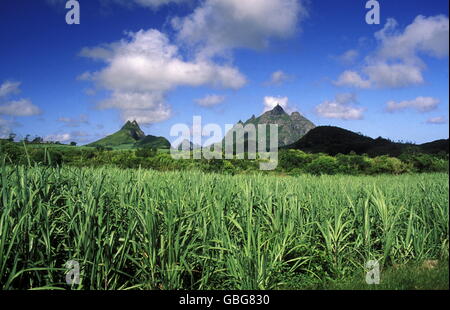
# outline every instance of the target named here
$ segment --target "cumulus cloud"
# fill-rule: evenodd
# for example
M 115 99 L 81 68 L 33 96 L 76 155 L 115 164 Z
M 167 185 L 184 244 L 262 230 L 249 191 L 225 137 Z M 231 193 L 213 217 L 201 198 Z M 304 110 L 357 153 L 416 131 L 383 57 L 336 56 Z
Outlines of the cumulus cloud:
M 264 113 L 273 109 L 278 105 L 279 105 L 286 111 L 291 111 L 290 107 L 288 106 L 289 102 L 289 98 L 287 97 L 279 97 L 265 96 L 264 99 L 263 103 L 264 105 Z
M 349 71 L 344 71 L 334 83 L 336 86 L 347 87 L 366 88 L 370 88 L 371 84 L 370 81 L 364 80 L 358 72 L 347 70 Z
M 396 64 L 378 63 L 376 64 L 367 66 L 364 71 L 369 77 L 369 81 L 368 83 L 374 87 L 381 88 L 399 88 L 423 84 L 424 83 L 424 79 L 422 75 L 422 69 L 418 66 L 407 64 Z
M 38 115 L 43 112 L 28 99 L 8 100 L 11 95 L 20 93 L 20 82 L 14 82 L 6 81 L 0 85 L 0 115 L 12 116 L 14 117 L 29 116 Z
M 20 99 L 20 100 L 5 102 L 7 103 L 0 104 L 0 115 L 16 116 L 20 117 L 25 116 L 32 116 L 41 114 L 42 112 L 38 107 L 32 104 L 30 100 L 26 99 Z
M 394 101 L 390 101 L 386 103 L 386 110 L 389 112 L 394 112 L 403 110 L 408 109 L 413 109 L 419 112 L 428 112 L 436 109 L 440 102 L 438 99 L 430 97 L 418 97 L 412 100 L 407 100 L 399 102 Z
M 291 79 L 291 77 L 283 71 L 279 70 L 280 71 L 276 71 L 271 74 L 270 80 L 265 83 L 266 86 L 280 85 L 287 81 Z
M 12 94 L 16 94 L 20 93 L 20 87 L 21 83 L 19 82 L 6 81 L 0 85 L 0 98 L 5 98 Z
M 118 109 L 123 120 L 135 120 L 139 123 L 144 125 L 158 123 L 166 120 L 170 118 L 172 114 L 171 108 L 165 101 L 165 96 L 163 92 L 157 91 L 142 92 L 138 91 L 114 91 L 111 97 L 97 104 L 99 109 Z
M 142 30 L 135 33 L 128 33 L 128 38 L 115 43 L 101 46 L 108 52 L 99 52 L 97 46 L 92 49 L 86 48 L 82 50 L 81 55 L 89 58 L 102 60 L 108 65 L 98 72 L 88 72 L 83 74 L 84 78 L 92 80 L 102 87 L 112 92 L 111 97 L 99 103 L 98 107 L 102 109 L 114 108 L 119 109 L 124 120 L 135 119 L 146 125 L 166 120 L 171 116 L 171 109 L 165 101 L 166 94 L 177 87 L 182 86 L 190 86 L 194 87 L 207 85 L 220 88 L 238 89 L 244 86 L 247 81 L 237 68 L 227 65 L 218 64 L 207 60 L 185 60 L 180 54 L 177 46 L 170 43 L 166 35 L 156 30 L 152 29 L 147 31 Z
M 210 107 L 215 106 L 221 103 L 225 100 L 225 96 L 215 95 L 208 95 L 203 98 L 199 99 L 196 99 L 195 102 L 199 105 L 205 107 Z
M 389 19 L 382 30 L 374 34 L 379 44 L 377 50 L 366 58 L 360 73 L 353 71 L 347 71 L 342 74 L 334 84 L 342 86 L 361 88 L 399 88 L 424 84 L 423 71 L 427 68 L 422 58 L 424 55 L 436 58 L 444 58 L 449 56 L 449 20 L 447 16 L 442 15 L 427 17 L 418 15 L 415 20 L 402 31 L 398 31 L 398 23 L 393 19 Z
M 172 19 L 172 25 L 177 32 L 177 39 L 197 49 L 200 57 L 210 57 L 221 54 L 230 50 L 241 47 L 258 49 L 267 47 L 271 38 L 288 38 L 296 32 L 299 22 L 308 14 L 302 1 L 296 0 L 210 0 L 206 0 L 191 14 L 186 17 Z
M 428 119 L 426 123 L 429 124 L 434 125 L 447 124 L 448 121 L 447 120 L 445 117 L 441 116 L 442 117 L 433 117 Z
M 335 96 L 335 99 L 331 101 L 325 101 L 316 107 L 316 112 L 320 117 L 333 119 L 352 120 L 359 120 L 363 119 L 365 109 L 363 108 L 356 107 L 352 104 L 357 103 L 357 99 L 355 94 L 349 93 L 343 93 Z

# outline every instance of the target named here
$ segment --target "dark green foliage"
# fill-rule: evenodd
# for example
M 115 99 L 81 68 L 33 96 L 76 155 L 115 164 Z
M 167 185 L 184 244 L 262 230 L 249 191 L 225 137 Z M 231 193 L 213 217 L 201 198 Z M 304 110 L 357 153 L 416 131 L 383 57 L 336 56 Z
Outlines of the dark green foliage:
M 323 174 L 332 175 L 336 174 L 339 170 L 339 168 L 338 161 L 333 157 L 327 155 L 323 155 L 313 160 L 311 163 L 307 164 L 306 168 L 305 170 L 311 174 L 316 175 L 321 175 Z
M 372 164 L 369 170 L 372 174 L 384 174 L 382 173 L 400 174 L 405 173 L 411 171 L 407 164 L 396 158 L 390 157 L 383 155 L 384 156 L 377 157 L 372 160 Z
M 244 154 L 245 160 L 234 159 L 228 160 L 210 160 L 202 159 L 174 160 L 168 150 L 159 150 L 153 147 L 145 147 L 134 150 L 115 150 L 100 145 L 95 148 L 62 146 L 53 146 L 13 143 L 6 140 L 0 140 L 0 155 L 6 155 L 6 163 L 27 165 L 28 162 L 48 165 L 97 166 L 106 166 L 111 165 L 124 168 L 136 168 L 153 169 L 163 171 L 186 170 L 195 170 L 231 174 L 260 172 L 259 167 L 259 160 L 248 160 L 248 153 Z M 398 174 L 418 172 L 448 172 L 448 156 L 424 154 L 403 154 L 398 158 L 386 156 L 380 156 L 372 158 L 366 155 L 359 155 L 354 152 L 332 156 L 323 153 L 311 154 L 292 149 L 290 150 L 280 150 L 278 166 L 275 173 L 287 173 L 291 175 L 312 174 L 316 175 L 327 174 L 367 175 L 382 174 Z M 200 152 L 199 149 L 191 152 Z
M 146 147 L 147 148 L 138 149 L 135 154 L 136 154 L 137 158 L 138 157 L 146 158 L 153 157 L 157 154 L 157 150 L 156 148 Z
M 424 154 L 404 154 L 399 157 L 403 162 L 407 163 L 412 166 L 413 166 L 416 171 L 425 172 L 444 171 L 448 171 L 448 156 Z
M 429 143 L 421 144 L 420 146 L 423 151 L 427 153 L 434 154 L 449 154 L 449 139 L 444 139 L 440 140 L 437 140 Z
M 323 176 L 275 177 L 259 175 L 243 175 L 233 176 L 195 172 L 163 172 L 105 167 L 96 168 L 24 166 L 0 165 L 0 290 L 48 290 L 52 289 L 105 290 L 140 289 L 149 290 L 268 290 L 314 288 L 330 288 L 330 283 L 340 284 L 353 283 L 352 288 L 416 289 L 448 287 L 448 259 L 448 175 L 437 173 L 420 175 L 384 176 Z M 364 264 L 373 259 L 380 261 L 381 286 L 366 287 Z M 68 271 L 64 266 L 70 259 L 80 264 L 80 284 L 71 286 L 66 284 L 65 277 Z M 100 154 L 109 160 L 120 160 L 124 166 L 134 163 L 133 151 L 113 151 Z M 210 166 L 228 170 L 228 161 L 213 161 Z M 153 159 L 167 160 L 167 154 L 158 153 Z M 328 157 L 319 156 L 320 161 L 331 162 Z M 191 165 L 192 161 L 180 161 L 180 165 Z

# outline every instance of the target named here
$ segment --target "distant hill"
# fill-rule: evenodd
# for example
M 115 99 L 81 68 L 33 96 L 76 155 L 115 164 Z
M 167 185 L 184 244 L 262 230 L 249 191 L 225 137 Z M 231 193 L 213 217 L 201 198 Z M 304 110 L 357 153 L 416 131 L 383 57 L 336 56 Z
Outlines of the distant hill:
M 426 152 L 432 154 L 436 154 L 442 152 L 449 153 L 449 139 L 441 139 L 443 140 L 438 140 L 420 145 L 420 148 Z
M 279 147 L 285 146 L 293 143 L 302 137 L 312 129 L 316 127 L 313 123 L 304 117 L 299 112 L 295 112 L 290 115 L 284 111 L 284 110 L 279 104 L 273 109 L 265 113 L 258 117 L 253 116 L 244 123 L 240 121 L 235 127 L 240 124 L 244 126 L 250 124 L 257 126 L 260 124 L 278 124 L 278 141 Z M 229 131 L 226 136 L 231 134 L 233 130 Z M 245 141 L 247 141 L 247 137 L 246 135 Z
M 136 121 L 128 121 L 120 130 L 115 133 L 88 145 L 93 147 L 122 148 L 145 148 L 170 149 L 170 142 L 163 137 L 158 137 L 150 135 L 146 136 Z
M 380 137 L 375 139 L 347 130 L 338 127 L 326 126 L 321 126 L 315 128 L 310 131 L 303 137 L 296 142 L 285 147 L 289 149 L 297 149 L 313 153 L 325 153 L 330 155 L 343 154 L 348 154 L 352 152 L 359 154 L 367 154 L 370 156 L 378 156 L 383 155 L 398 156 L 406 152 L 415 152 L 430 153 L 449 152 L 449 140 L 440 140 L 420 145 L 393 142 L 389 140 Z

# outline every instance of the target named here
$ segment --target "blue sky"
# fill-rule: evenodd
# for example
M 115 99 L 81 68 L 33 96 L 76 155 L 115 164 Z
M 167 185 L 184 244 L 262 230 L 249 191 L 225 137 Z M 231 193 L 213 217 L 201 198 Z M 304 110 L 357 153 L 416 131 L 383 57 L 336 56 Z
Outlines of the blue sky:
M 298 110 L 317 125 L 334 125 L 375 137 L 381 136 L 393 139 L 421 143 L 449 137 L 448 0 L 379 1 L 381 9 L 381 25 L 370 25 L 365 22 L 365 0 L 327 0 L 311 1 L 289 0 L 128 0 L 80 0 L 81 20 L 80 25 L 66 25 L 65 0 L 1 0 L 0 7 L 0 135 L 5 136 L 11 131 L 23 136 L 30 134 L 64 142 L 76 141 L 83 144 L 96 140 L 119 129 L 127 119 L 138 119 L 147 134 L 169 137 L 171 126 L 177 123 L 191 124 L 193 115 L 202 115 L 204 124 L 217 123 L 222 127 L 258 115 L 279 102 L 289 112 Z

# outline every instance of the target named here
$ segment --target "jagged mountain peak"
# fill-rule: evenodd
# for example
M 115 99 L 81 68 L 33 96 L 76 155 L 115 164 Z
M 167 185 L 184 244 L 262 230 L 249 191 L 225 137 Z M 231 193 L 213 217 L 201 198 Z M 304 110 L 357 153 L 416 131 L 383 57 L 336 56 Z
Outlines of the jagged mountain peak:
M 282 114 L 286 114 L 286 113 L 282 106 L 278 104 L 278 105 L 273 108 L 270 112 L 272 113 L 270 114 L 278 114 L 278 115 Z
M 136 120 L 131 121 L 129 120 L 128 120 L 121 130 L 123 130 L 128 131 L 132 138 L 136 140 L 137 140 L 141 139 L 145 137 L 145 134 L 141 129 L 139 125 Z
M 295 112 L 290 115 L 285 111 L 281 105 L 277 105 L 271 110 L 264 113 L 258 117 L 253 116 L 244 123 L 244 125 L 251 124 L 256 126 L 260 124 L 274 124 L 278 125 L 279 142 L 279 146 L 283 146 L 291 144 L 297 141 L 308 132 L 316 126 L 313 123 L 307 119 L 298 112 Z M 240 124 L 243 125 L 240 120 L 235 126 Z
M 124 125 L 122 128 L 123 129 L 132 129 L 141 130 L 139 125 L 136 120 L 130 121 L 129 119 Z

